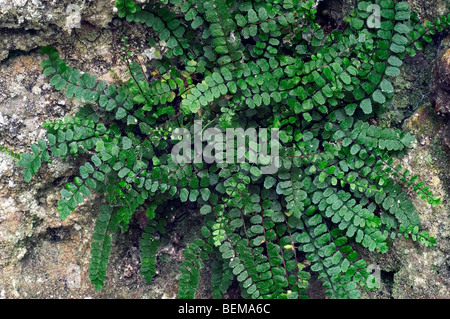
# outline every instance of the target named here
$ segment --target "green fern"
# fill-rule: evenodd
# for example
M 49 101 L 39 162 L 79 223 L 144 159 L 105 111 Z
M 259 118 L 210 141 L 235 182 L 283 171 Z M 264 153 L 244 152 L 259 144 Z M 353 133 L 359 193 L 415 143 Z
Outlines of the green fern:
M 140 240 L 143 277 L 150 285 L 156 273 L 159 238 L 164 233 L 166 216 L 161 206 L 173 200 L 197 203 L 204 222 L 201 230 L 203 237 L 195 239 L 184 251 L 185 259 L 180 268 L 178 298 L 194 298 L 205 262 L 212 262 L 211 288 L 213 296 L 220 299 L 236 279 L 244 298 L 305 298 L 312 272 L 317 273 L 328 294 L 336 298 L 359 298 L 362 289 L 376 289 L 376 282 L 354 248 L 357 244 L 373 252 L 386 252 L 397 237 L 402 236 L 432 247 L 436 242 L 420 226 L 418 214 L 407 193 L 409 188 L 432 206 L 440 203 L 425 184 L 395 161 L 408 151 L 415 139 L 409 133 L 368 124 L 367 120 L 389 108 L 394 93 L 393 78 L 399 75 L 406 54 L 413 56 L 432 35 L 449 27 L 450 15 L 422 25 L 405 1 L 361 1 L 346 20 L 345 26 L 329 32 L 315 22 L 314 1 L 204 1 L 165 0 L 139 5 L 130 0 L 117 0 L 118 15 L 129 23 L 144 23 L 168 46 L 163 59 L 151 62 L 160 76 L 149 81 L 129 51 L 123 54 L 132 78 L 119 88 L 68 66 L 53 47 L 42 48 L 41 52 L 49 57 L 40 64 L 54 89 L 64 91 L 67 97 L 90 103 L 75 116 L 44 124 L 48 140 L 31 146 L 33 154 L 22 154 L 18 164 L 24 168 L 25 181 L 29 181 L 43 163 L 58 157 L 79 157 L 85 160 L 77 177 L 62 190 L 58 208 L 64 220 L 92 192 L 103 194 L 107 204 L 101 207 L 93 235 L 90 279 L 98 290 L 103 286 L 114 232 L 127 230 L 132 217 L 144 208 L 148 221 Z M 255 163 L 255 155 L 259 150 L 251 144 L 244 146 L 246 162 L 225 163 L 207 162 L 190 153 L 191 161 L 180 164 L 170 153 L 179 141 L 170 135 L 180 129 L 196 134 L 196 119 L 205 127 L 253 129 L 258 128 L 278 129 L 279 140 L 270 147 L 279 149 L 275 174 L 264 174 L 261 169 L 268 163 L 263 156 Z M 380 28 L 367 28 L 368 7 L 375 4 L 381 8 Z

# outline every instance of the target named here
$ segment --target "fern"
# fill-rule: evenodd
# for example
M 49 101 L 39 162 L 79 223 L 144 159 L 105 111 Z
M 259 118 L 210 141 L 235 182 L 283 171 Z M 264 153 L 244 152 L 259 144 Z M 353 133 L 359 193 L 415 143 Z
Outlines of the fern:
M 31 146 L 32 154 L 22 154 L 18 165 L 24 167 L 24 179 L 29 182 L 41 165 L 58 157 L 79 157 L 85 160 L 76 177 L 62 189 L 58 209 L 63 220 L 92 192 L 103 194 L 107 204 L 101 207 L 94 230 L 89 278 L 98 290 L 103 286 L 114 233 L 127 230 L 132 217 L 144 209 L 148 221 L 140 241 L 143 278 L 150 284 L 156 274 L 158 248 L 165 230 L 166 215 L 161 207 L 173 200 L 196 203 L 203 218 L 202 238 L 195 239 L 184 251 L 185 259 L 180 268 L 178 298 L 194 298 L 205 262 L 212 262 L 211 290 L 214 298 L 221 298 L 236 279 L 244 298 L 305 298 L 312 273 L 317 273 L 327 293 L 335 298 L 359 298 L 362 289 L 376 289 L 376 282 L 354 248 L 357 244 L 372 252 L 387 252 L 393 239 L 402 236 L 432 247 L 436 243 L 420 225 L 418 214 L 407 192 L 411 190 L 432 206 L 440 203 L 426 184 L 396 162 L 412 145 L 414 137 L 400 130 L 371 125 L 366 121 L 389 108 L 394 93 L 393 78 L 397 77 L 406 55 L 414 56 L 434 34 L 448 28 L 450 15 L 422 25 L 405 1 L 361 1 L 346 20 L 344 27 L 329 32 L 315 22 L 314 1 L 226 1 L 165 0 L 140 5 L 131 0 L 117 0 L 118 15 L 129 23 L 142 23 L 151 29 L 168 47 L 162 59 L 150 62 L 158 76 L 148 80 L 131 52 L 124 36 L 124 59 L 132 78 L 119 88 L 68 66 L 54 47 L 45 47 L 40 51 L 49 57 L 40 64 L 53 87 L 76 99 L 90 103 L 75 116 L 45 123 L 47 140 Z M 219 132 L 229 128 L 241 129 L 236 146 L 239 153 L 231 155 L 232 162 L 215 161 L 230 141 L 215 141 L 208 157 L 196 148 L 183 154 L 186 160 L 181 163 L 170 151 L 184 144 L 175 136 L 183 131 L 193 140 L 214 126 Z M 271 162 L 254 140 L 246 144 L 245 135 L 256 128 L 277 129 L 278 139 L 260 132 L 260 139 L 271 140 L 270 151 L 279 150 L 278 156 Z M 380 28 L 367 27 L 369 5 L 379 5 L 381 14 Z M 276 172 L 266 174 L 263 169 L 275 164 Z M 199 122 L 204 129 L 199 133 Z
M 144 278 L 148 284 L 151 284 L 156 273 L 156 256 L 158 248 L 161 244 L 161 240 L 158 240 L 155 233 L 159 230 L 163 235 L 165 232 L 164 225 L 165 227 L 165 220 L 161 219 L 163 220 L 157 221 L 153 220 L 148 222 L 144 229 L 140 242 L 140 247 L 141 251 L 140 255 L 141 259 L 141 272 Z

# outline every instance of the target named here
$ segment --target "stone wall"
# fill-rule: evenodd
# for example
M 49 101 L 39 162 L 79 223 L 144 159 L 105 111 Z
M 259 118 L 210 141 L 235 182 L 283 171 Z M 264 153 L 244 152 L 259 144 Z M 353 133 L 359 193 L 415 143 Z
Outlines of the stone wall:
M 30 183 L 25 183 L 20 169 L 13 158 L 5 152 L 0 152 L 0 298 L 173 298 L 177 292 L 176 271 L 183 246 L 179 245 L 186 223 L 177 225 L 173 237 L 169 239 L 159 253 L 159 266 L 165 271 L 159 275 L 152 286 L 147 286 L 139 273 L 140 264 L 138 243 L 141 230 L 134 220 L 128 233 L 118 238 L 113 250 L 109 267 L 107 284 L 101 292 L 96 292 L 89 282 L 88 273 L 90 242 L 95 219 L 101 200 L 95 196 L 86 201 L 64 222 L 60 220 L 56 208 L 60 190 L 76 173 L 77 161 L 65 162 L 58 160 L 43 166 Z M 93 1 L 42 1 L 0 0 L 0 145 L 17 154 L 29 151 L 29 146 L 46 135 L 41 125 L 45 119 L 54 120 L 73 113 L 80 107 L 79 103 L 54 90 L 42 74 L 40 63 L 44 57 L 36 51 L 39 46 L 54 45 L 61 53 L 62 57 L 72 65 L 110 83 L 117 83 L 126 78 L 125 69 L 121 56 L 122 20 L 114 18 L 114 1 L 107 0 Z M 151 35 L 139 26 L 129 26 L 125 32 L 129 37 L 135 53 L 141 59 L 145 59 L 144 50 Z M 67 9 L 72 4 L 78 5 L 80 19 L 79 24 L 72 24 Z

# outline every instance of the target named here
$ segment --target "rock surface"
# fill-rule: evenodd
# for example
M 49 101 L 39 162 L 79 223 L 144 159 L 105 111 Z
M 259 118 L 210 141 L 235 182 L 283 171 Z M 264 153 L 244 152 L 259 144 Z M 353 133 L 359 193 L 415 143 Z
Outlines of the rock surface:
M 435 112 L 438 112 L 450 116 L 450 36 L 442 41 L 441 47 L 441 51 L 436 60 L 434 68 L 433 77 L 433 84 L 431 89 L 432 97 L 432 101 L 435 108 Z
M 448 13 L 449 8 L 450 10 L 450 3 L 446 0 L 408 0 L 408 2 L 413 9 L 418 13 L 419 18 L 423 20 L 428 19 L 433 19 L 438 16 L 441 16 Z
M 152 286 L 146 285 L 139 271 L 140 262 L 138 241 L 141 230 L 137 222 L 133 219 L 129 232 L 116 238 L 108 270 L 106 286 L 99 293 L 90 285 L 88 277 L 89 249 L 95 217 L 102 200 L 95 196 L 86 201 L 65 221 L 60 221 L 56 207 L 60 189 L 73 177 L 78 163 L 58 161 L 43 167 L 30 183 L 25 183 L 20 169 L 10 155 L 0 151 L 0 298 L 176 298 L 178 266 L 183 259 L 182 249 L 192 238 L 193 230 L 199 225 L 193 217 L 174 224 L 173 236 L 165 238 L 158 255 L 157 275 Z M 50 87 L 39 65 L 43 57 L 34 50 L 43 45 L 55 45 L 71 66 L 91 73 L 111 83 L 127 77 L 121 57 L 122 20 L 115 18 L 112 0 L 62 0 L 0 0 L 0 146 L 14 153 L 29 152 L 29 146 L 45 135 L 40 123 L 47 119 L 53 120 L 74 113 L 80 106 L 76 101 L 67 99 Z M 419 137 L 416 146 L 402 161 L 403 166 L 419 174 L 419 178 L 428 182 L 432 191 L 442 197 L 444 204 L 433 208 L 417 199 L 415 203 L 425 228 L 437 239 L 437 248 L 424 248 L 406 240 L 397 240 L 388 254 L 367 256 L 368 260 L 380 267 L 382 289 L 376 293 L 368 293 L 367 298 L 450 298 L 450 246 L 449 197 L 450 181 L 449 150 L 442 146 L 450 130 L 447 118 L 437 116 L 429 99 L 429 87 L 437 48 L 433 47 L 417 57 L 409 60 L 402 68 L 402 76 L 396 80 L 397 99 L 393 108 L 379 123 L 402 127 Z M 152 35 L 140 25 L 131 25 L 124 30 L 137 57 L 145 60 L 148 53 L 147 39 Z M 444 13 L 448 2 L 435 0 L 417 0 L 410 3 L 419 10 L 422 18 Z M 198 298 L 209 298 L 207 268 L 201 282 Z M 312 296 L 321 297 L 320 288 L 313 284 Z M 420 71 L 424 64 L 429 66 L 429 73 Z M 68 5 L 74 5 L 75 11 L 69 12 Z M 189 210 L 194 217 L 198 212 Z

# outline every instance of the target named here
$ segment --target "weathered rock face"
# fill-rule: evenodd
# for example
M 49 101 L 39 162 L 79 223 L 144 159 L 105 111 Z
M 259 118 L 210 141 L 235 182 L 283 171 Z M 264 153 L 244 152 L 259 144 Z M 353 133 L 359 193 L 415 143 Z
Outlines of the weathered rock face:
M 417 137 L 417 144 L 401 161 L 402 166 L 417 175 L 419 180 L 423 180 L 433 190 L 434 194 L 442 199 L 443 204 L 435 207 L 431 206 L 417 197 L 414 191 L 410 192 L 422 223 L 422 227 L 428 231 L 430 235 L 436 238 L 437 243 L 435 247 L 428 248 L 408 240 L 399 240 L 395 241 L 393 248 L 387 255 L 383 266 L 385 271 L 394 276 L 391 291 L 392 297 L 401 299 L 410 298 L 450 298 L 450 270 L 449 266 L 450 246 L 450 207 L 449 203 L 450 175 L 448 168 L 450 160 L 450 153 L 443 151 L 441 146 L 442 136 L 450 128 L 448 123 L 436 118 L 430 103 L 426 103 L 409 119 L 404 123 L 404 129 L 409 130 Z M 429 135 L 421 133 L 425 130 L 429 130 Z M 430 128 L 432 121 L 435 125 Z
M 441 116 L 444 121 L 448 121 L 450 117 L 450 36 L 448 36 L 442 40 L 439 46 L 439 52 L 435 61 L 433 69 L 433 79 L 430 91 L 430 99 L 435 113 Z M 445 149 L 450 151 L 450 128 L 444 134 L 443 132 L 441 139 Z
M 66 162 L 59 160 L 42 167 L 37 175 L 27 184 L 14 158 L 0 151 L 0 298 L 175 298 L 177 291 L 178 266 L 183 259 L 182 249 L 192 238 L 198 223 L 194 217 L 172 224 L 171 235 L 164 239 L 158 254 L 157 275 L 152 286 L 146 285 L 139 271 L 140 262 L 138 240 L 142 231 L 136 220 L 132 221 L 129 232 L 116 238 L 108 270 L 106 286 L 97 293 L 89 283 L 88 270 L 91 235 L 101 198 L 95 195 L 86 201 L 65 221 L 60 220 L 56 207 L 60 189 L 75 176 L 78 163 L 74 161 Z M 43 57 L 34 50 L 43 45 L 55 45 L 65 60 L 73 67 L 86 71 L 111 83 L 126 79 L 125 68 L 121 58 L 122 20 L 115 18 L 112 0 L 27 0 L 0 0 L 0 145 L 16 153 L 29 152 L 29 145 L 44 137 L 42 122 L 73 114 L 80 106 L 77 101 L 66 99 L 62 93 L 52 90 L 39 65 Z M 431 73 L 419 83 L 412 83 L 414 77 L 421 75 L 416 66 L 433 65 L 435 50 L 425 54 L 409 61 L 401 68 L 408 75 L 396 79 L 398 117 L 394 116 L 379 120 L 385 124 L 398 125 L 405 120 L 404 129 L 411 131 L 418 137 L 418 144 L 402 161 L 402 166 L 420 174 L 419 178 L 428 182 L 432 191 L 443 198 L 444 205 L 433 208 L 417 199 L 415 203 L 425 228 L 438 240 L 437 248 L 424 248 L 406 240 L 396 241 L 390 253 L 380 256 L 367 254 L 367 260 L 380 265 L 383 289 L 370 297 L 387 298 L 450 298 L 449 266 L 450 242 L 449 208 L 450 171 L 448 154 L 441 147 L 440 137 L 450 132 L 448 120 L 436 116 L 426 98 L 413 99 L 408 92 L 417 91 L 417 85 L 426 96 Z M 137 58 L 145 61 L 149 54 L 147 39 L 152 36 L 144 26 L 128 25 L 124 30 Z M 423 17 L 441 14 L 447 4 L 436 0 L 412 1 L 412 5 L 420 10 Z M 207 287 L 209 280 L 207 269 L 200 284 L 199 298 L 211 297 Z M 323 296 L 315 283 L 313 296 Z M 77 12 L 70 11 L 69 5 L 75 5 Z M 410 115 L 407 105 L 415 106 Z M 196 216 L 197 211 L 189 210 L 189 215 Z
M 442 47 L 441 52 L 438 56 L 435 63 L 434 69 L 433 80 L 433 84 L 431 89 L 432 97 L 432 101 L 434 105 L 436 114 L 438 112 L 443 114 L 450 115 L 450 36 L 443 40 L 441 45 Z
M 5 152 L 0 152 L 0 298 L 175 298 L 177 291 L 177 266 L 182 260 L 184 234 L 191 234 L 183 228 L 193 229 L 195 225 L 188 225 L 188 220 L 174 226 L 173 236 L 165 238 L 158 257 L 159 269 L 165 269 L 156 277 L 153 286 L 147 285 L 139 273 L 140 262 L 138 244 L 141 230 L 136 221 L 132 221 L 129 232 L 118 238 L 111 255 L 107 284 L 101 292 L 96 292 L 89 282 L 88 272 L 90 244 L 95 220 L 102 199 L 95 195 L 87 200 L 65 221 L 61 221 L 56 208 L 60 189 L 76 175 L 77 161 L 65 162 L 58 160 L 42 167 L 30 183 L 23 182 L 23 175 L 14 158 Z M 37 47 L 45 45 L 56 46 L 64 59 L 74 67 L 87 71 L 108 82 L 117 84 L 127 79 L 121 54 L 121 20 L 112 21 L 114 1 L 0 1 L 0 145 L 17 154 L 29 151 L 29 145 L 46 136 L 41 124 L 47 119 L 53 120 L 74 114 L 81 104 L 54 90 L 43 75 L 40 63 L 44 57 L 36 52 Z M 138 59 L 145 59 L 144 49 L 148 48 L 148 31 L 140 26 L 128 26 L 125 31 Z M 69 29 L 66 24 L 66 6 L 74 3 L 81 8 L 81 23 Z

